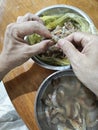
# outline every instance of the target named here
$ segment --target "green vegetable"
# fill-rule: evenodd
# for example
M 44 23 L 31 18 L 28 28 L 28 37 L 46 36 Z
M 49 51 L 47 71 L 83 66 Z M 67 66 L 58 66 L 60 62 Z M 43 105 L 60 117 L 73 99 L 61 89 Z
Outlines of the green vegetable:
M 90 26 L 88 22 L 82 17 L 76 14 L 72 13 L 67 13 L 63 15 L 61 14 L 62 15 L 58 14 L 60 15 L 45 16 L 41 17 L 41 19 L 45 22 L 45 26 L 50 30 L 51 30 L 55 29 L 57 25 L 63 26 L 64 23 L 68 21 L 71 21 L 75 27 L 76 25 L 77 29 L 78 27 L 80 31 L 85 32 L 90 32 L 91 30 L 90 31 Z M 34 44 L 39 42 L 43 39 L 40 35 L 36 34 L 31 34 L 33 35 L 28 36 L 27 40 L 28 40 L 30 44 Z
M 64 23 L 69 20 L 69 19 L 75 23 L 77 23 L 77 26 L 80 26 L 80 30 L 84 32 L 90 32 L 89 27 L 89 23 L 82 17 L 76 14 L 70 13 L 66 13 L 65 15 L 61 16 L 57 19 L 52 22 L 51 22 L 47 24 L 46 22 L 46 27 L 50 30 L 54 30 L 52 29 L 56 28 L 57 25 L 63 26 Z
M 89 23 L 82 17 L 76 14 L 72 13 L 67 13 L 63 14 L 55 15 L 48 16 L 44 16 L 40 18 L 43 20 L 43 21 L 45 25 L 50 31 L 55 29 L 58 25 L 62 27 L 63 25 L 64 27 L 64 23 L 69 22 L 71 22 L 75 28 L 76 27 L 79 31 L 86 32 L 91 32 Z M 55 53 L 55 55 L 50 57 L 46 55 L 45 56 L 45 52 L 43 57 L 43 55 L 37 55 L 36 57 L 42 61 L 48 64 L 58 66 L 62 66 L 69 65 L 70 63 L 68 59 L 64 57 L 62 58 L 58 56 L 57 57 Z M 38 43 L 44 39 L 43 37 L 37 34 L 34 34 L 27 37 L 28 42 L 32 45 L 33 44 L 34 44 Z
M 38 42 L 42 41 L 43 38 L 41 38 L 43 37 L 37 34 L 31 34 L 33 35 L 29 35 L 27 38 L 27 40 L 31 45 L 33 44 L 40 43 Z
M 41 17 L 41 18 L 44 22 L 45 25 L 47 26 L 47 25 L 55 20 L 56 20 L 62 16 L 63 16 L 62 13 L 61 15 L 57 15 L 45 16 Z
M 56 66 L 63 66 L 71 64 L 70 63 L 68 59 L 67 58 L 59 59 L 61 58 L 49 57 L 44 57 L 46 56 L 42 57 L 38 56 L 36 57 L 47 64 L 53 65 Z

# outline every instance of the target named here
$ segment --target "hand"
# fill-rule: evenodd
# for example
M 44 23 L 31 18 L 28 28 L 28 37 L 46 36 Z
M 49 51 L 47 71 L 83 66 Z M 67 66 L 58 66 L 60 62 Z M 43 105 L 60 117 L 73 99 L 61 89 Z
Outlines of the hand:
M 29 13 L 24 16 L 18 17 L 17 22 L 15 23 L 13 23 L 7 26 L 7 28 L 5 32 L 4 44 L 3 47 L 0 57 L 0 75 L 5 75 L 7 73 L 12 69 L 20 65 L 26 61 L 31 57 L 34 55 L 38 54 L 46 50 L 49 46 L 53 44 L 54 43 L 50 40 L 45 40 L 37 44 L 33 45 L 32 46 L 28 44 L 28 42 L 24 40 L 24 37 L 31 34 L 36 33 L 43 36 L 47 38 L 51 38 L 51 34 L 50 33 L 45 27 L 39 17 L 38 17 L 34 15 Z M 2 76 L 1 77 L 0 79 L 4 77 Z
M 87 87 L 91 90 L 97 95 L 98 95 L 98 37 L 97 35 L 93 35 L 85 33 L 81 33 L 77 32 L 75 33 L 74 33 L 63 39 L 59 40 L 57 45 L 61 48 L 68 58 L 70 60 L 71 64 L 72 67 L 74 72 L 80 81 Z M 82 45 L 82 49 L 81 53 L 78 49 L 77 50 L 75 46 L 81 47 Z

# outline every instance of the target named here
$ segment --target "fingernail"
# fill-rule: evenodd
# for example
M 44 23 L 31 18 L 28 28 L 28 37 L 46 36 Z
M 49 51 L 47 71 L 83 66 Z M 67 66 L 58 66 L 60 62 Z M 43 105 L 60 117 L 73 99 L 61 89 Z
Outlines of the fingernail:
M 53 45 L 54 43 L 54 42 L 50 40 L 49 43 L 49 45 Z
M 61 40 L 59 40 L 57 44 L 58 47 L 61 48 L 63 47 L 61 46 L 63 46 L 65 42 Z
M 58 43 L 56 44 L 55 45 L 56 48 L 60 48 L 59 44 Z

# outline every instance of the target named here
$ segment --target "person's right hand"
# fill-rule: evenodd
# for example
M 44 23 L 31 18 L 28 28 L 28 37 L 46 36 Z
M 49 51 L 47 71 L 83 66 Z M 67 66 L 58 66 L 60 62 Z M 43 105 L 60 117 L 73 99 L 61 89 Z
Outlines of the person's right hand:
M 72 67 L 74 72 L 80 81 L 87 87 L 91 90 L 97 95 L 98 95 L 98 82 L 97 84 L 98 80 L 98 37 L 97 35 L 93 35 L 85 33 L 75 32 L 77 33 L 74 33 L 63 39 L 59 40 L 57 45 L 61 48 L 68 58 L 70 60 L 71 64 Z M 81 52 L 77 49 L 76 48 L 75 46 L 82 46 L 83 48 Z

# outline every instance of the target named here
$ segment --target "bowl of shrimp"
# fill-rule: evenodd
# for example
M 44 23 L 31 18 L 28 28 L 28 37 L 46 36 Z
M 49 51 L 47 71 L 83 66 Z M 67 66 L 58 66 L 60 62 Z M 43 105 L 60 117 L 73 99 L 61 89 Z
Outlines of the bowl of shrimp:
M 45 79 L 42 84 L 41 84 L 37 93 L 35 104 L 35 114 L 36 120 L 40 130 L 97 130 L 98 128 L 98 99 L 95 94 L 91 91 L 79 81 L 72 70 L 66 70 L 62 71 L 58 71 L 54 73 Z
M 32 57 L 32 58 L 36 63 L 45 68 L 53 70 L 65 70 L 70 68 L 70 62 L 66 56 L 62 51 L 62 50 L 56 47 L 56 42 L 57 43 L 59 39 L 63 38 L 71 34 L 71 33 L 79 31 L 80 32 L 86 32 L 94 34 L 96 34 L 96 29 L 93 22 L 89 16 L 84 12 L 78 8 L 72 6 L 66 5 L 54 5 L 45 8 L 37 12 L 36 15 L 40 17 L 40 18 L 43 22 L 47 29 L 51 32 L 52 37 L 51 41 L 52 39 L 55 43 L 55 45 L 52 46 L 48 48 L 49 49 L 45 52 Z M 37 34 L 33 34 L 29 36 L 27 36 L 27 38 L 28 42 L 32 45 L 38 43 L 43 40 L 45 39 L 45 38 Z

